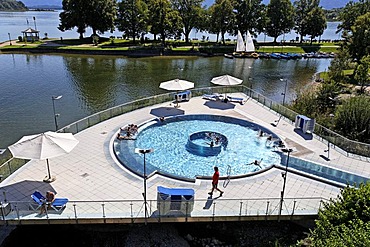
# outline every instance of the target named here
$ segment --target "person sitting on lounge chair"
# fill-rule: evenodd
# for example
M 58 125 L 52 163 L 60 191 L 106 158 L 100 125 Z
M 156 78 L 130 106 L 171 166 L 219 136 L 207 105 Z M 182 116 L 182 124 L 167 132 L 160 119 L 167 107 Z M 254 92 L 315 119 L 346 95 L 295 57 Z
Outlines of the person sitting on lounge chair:
M 55 193 L 51 191 L 47 191 L 46 194 L 45 199 L 42 206 L 41 206 L 40 210 L 40 214 L 42 214 L 46 212 L 46 205 L 48 210 L 51 208 L 51 204 L 54 202 L 55 198 Z

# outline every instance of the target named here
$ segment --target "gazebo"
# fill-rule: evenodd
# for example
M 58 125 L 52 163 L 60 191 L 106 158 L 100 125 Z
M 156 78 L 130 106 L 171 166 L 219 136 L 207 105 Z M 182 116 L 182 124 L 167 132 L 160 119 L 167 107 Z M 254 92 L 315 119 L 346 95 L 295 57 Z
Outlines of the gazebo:
M 35 30 L 31 28 L 29 28 L 23 31 L 22 32 L 23 36 L 23 40 L 27 41 L 28 42 L 38 41 L 39 39 L 39 33 L 40 31 Z

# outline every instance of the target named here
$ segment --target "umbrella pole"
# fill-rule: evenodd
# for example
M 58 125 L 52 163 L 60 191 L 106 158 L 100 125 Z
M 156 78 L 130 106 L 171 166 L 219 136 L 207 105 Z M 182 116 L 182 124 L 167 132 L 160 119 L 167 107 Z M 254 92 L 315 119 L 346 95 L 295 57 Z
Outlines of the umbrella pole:
M 176 104 L 175 108 L 178 108 L 179 105 L 177 104 L 179 103 L 178 100 L 178 91 L 176 91 L 175 100 L 176 100 Z
M 48 159 L 46 159 L 47 163 L 48 175 L 48 179 L 51 179 L 50 168 L 49 167 L 49 163 Z

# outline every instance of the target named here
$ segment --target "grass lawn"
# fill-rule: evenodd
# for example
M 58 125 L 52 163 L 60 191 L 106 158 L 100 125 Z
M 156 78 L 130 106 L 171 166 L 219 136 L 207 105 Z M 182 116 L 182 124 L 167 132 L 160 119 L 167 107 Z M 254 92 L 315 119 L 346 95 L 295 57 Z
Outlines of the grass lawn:
M 136 40 L 134 44 L 133 40 L 119 39 L 113 39 L 101 37 L 97 46 L 92 46 L 93 41 L 91 37 L 81 39 L 55 39 L 41 40 L 33 43 L 17 42 L 16 45 L 2 47 L 3 50 L 8 50 L 16 48 L 21 49 L 25 48 L 30 49 L 37 48 L 46 41 L 54 43 L 57 46 L 43 46 L 42 49 L 59 50 L 79 50 L 94 51 L 98 50 L 115 51 L 136 50 L 161 47 L 160 41 L 148 41 L 141 45 L 140 40 Z M 256 50 L 259 52 L 266 52 L 270 53 L 277 52 L 302 53 L 313 52 L 336 52 L 338 47 L 336 43 L 313 43 L 312 45 L 308 43 L 286 43 L 284 46 L 276 45 L 275 46 L 271 43 L 259 43 L 260 47 Z M 222 46 L 214 42 L 192 41 L 190 44 L 183 41 L 178 41 L 170 40 L 166 42 L 172 51 L 184 52 L 197 51 L 210 51 L 210 53 L 224 53 L 233 52 L 235 44 L 229 43 L 225 46 Z

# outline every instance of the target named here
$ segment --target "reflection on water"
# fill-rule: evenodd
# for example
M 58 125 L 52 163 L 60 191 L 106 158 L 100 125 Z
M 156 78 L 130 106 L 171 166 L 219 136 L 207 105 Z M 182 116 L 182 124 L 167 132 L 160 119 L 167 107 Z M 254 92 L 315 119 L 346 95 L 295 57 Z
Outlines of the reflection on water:
M 224 74 L 228 74 L 244 79 L 244 85 L 249 86 L 252 82 L 253 89 L 281 103 L 285 83 L 280 82 L 280 78 L 288 79 L 288 86 L 287 101 L 292 100 L 296 91 L 312 81 L 312 76 L 318 71 L 324 71 L 329 66 L 330 60 L 326 59 L 286 61 L 255 59 L 227 59 L 223 57 L 164 57 L 142 58 L 127 58 L 116 56 L 47 55 L 11 54 L 0 54 L 0 72 L 2 76 L 0 80 L 0 91 L 2 108 L 0 106 L 0 148 L 5 147 L 15 142 L 23 135 L 41 132 L 47 130 L 54 130 L 54 119 L 51 96 L 63 95 L 63 98 L 55 102 L 56 112 L 60 114 L 58 121 L 60 126 L 64 126 L 83 117 L 104 109 L 140 98 L 168 92 L 158 88 L 161 82 L 176 78 L 180 78 L 195 82 L 195 87 L 201 87 L 214 86 L 210 82 L 211 78 Z

